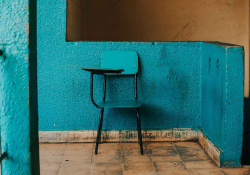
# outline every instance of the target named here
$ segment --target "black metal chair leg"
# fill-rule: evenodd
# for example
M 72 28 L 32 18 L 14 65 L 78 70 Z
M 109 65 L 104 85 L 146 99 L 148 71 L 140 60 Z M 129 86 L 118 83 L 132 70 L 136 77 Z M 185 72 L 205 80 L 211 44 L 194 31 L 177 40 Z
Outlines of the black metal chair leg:
M 99 143 L 97 144 L 101 144 L 101 136 L 103 123 L 103 116 L 104 114 L 102 114 L 101 123 L 100 132 Z M 104 113 L 104 109 L 103 108 L 103 113 Z
M 139 121 L 137 116 L 137 129 L 138 133 L 137 131 L 138 135 L 138 143 L 140 146 L 140 142 L 139 139 L 140 141 L 139 137 L 140 139 L 139 131 Z M 137 115 L 138 115 L 138 114 L 137 113 Z
M 138 140 L 140 145 L 140 149 L 142 156 L 143 154 L 143 145 L 142 141 L 141 126 L 140 119 L 139 108 L 135 109 L 137 110 L 137 119 L 138 123 L 137 121 L 138 125 L 138 137 L 139 135 Z
M 104 109 L 102 107 L 99 121 L 99 123 L 97 135 L 96 142 L 95 154 L 97 154 L 98 150 L 98 146 L 100 139 L 101 135 L 101 131 L 103 118 Z

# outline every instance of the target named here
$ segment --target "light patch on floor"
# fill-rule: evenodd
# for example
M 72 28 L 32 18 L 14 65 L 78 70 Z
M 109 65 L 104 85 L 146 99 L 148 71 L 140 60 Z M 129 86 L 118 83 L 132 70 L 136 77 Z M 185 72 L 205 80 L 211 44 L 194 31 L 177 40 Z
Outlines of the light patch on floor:
M 148 143 L 144 143 L 144 155 L 140 155 L 139 148 L 139 144 L 135 143 L 100 143 L 98 155 L 94 155 L 94 150 L 95 144 L 91 143 L 46 144 L 40 144 L 40 153 L 41 175 L 110 175 L 153 175 L 178 174 L 183 175 L 187 174 L 196 175 L 218 175 L 226 174 L 231 175 L 238 175 L 236 174 L 246 175 L 250 174 L 249 168 L 219 168 L 211 159 L 203 149 L 197 142 L 150 142 Z

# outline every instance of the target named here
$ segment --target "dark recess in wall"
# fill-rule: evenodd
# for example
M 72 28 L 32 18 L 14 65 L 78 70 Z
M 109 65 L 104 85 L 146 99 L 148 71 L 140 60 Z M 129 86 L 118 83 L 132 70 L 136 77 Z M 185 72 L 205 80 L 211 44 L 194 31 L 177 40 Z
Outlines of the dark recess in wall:
M 30 94 L 29 98 L 30 120 L 30 143 L 31 163 L 31 174 L 34 175 L 40 175 L 39 151 L 38 120 L 38 104 L 37 77 L 37 0 L 30 0 L 29 3 L 29 77 L 29 94 Z
M 243 137 L 243 142 L 242 159 L 242 165 L 250 165 L 250 98 L 245 98 L 244 103 L 244 129 L 243 127 L 244 132 Z

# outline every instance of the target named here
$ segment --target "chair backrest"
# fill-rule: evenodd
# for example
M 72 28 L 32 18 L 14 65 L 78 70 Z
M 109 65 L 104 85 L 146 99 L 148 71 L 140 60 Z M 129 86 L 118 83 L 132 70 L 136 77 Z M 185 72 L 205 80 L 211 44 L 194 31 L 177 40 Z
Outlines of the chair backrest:
M 138 71 L 138 56 L 137 52 L 133 51 L 104 51 L 102 54 L 102 56 L 101 67 L 105 69 L 121 69 L 125 70 L 120 74 L 125 75 L 132 75 L 137 73 Z M 107 74 L 110 75 L 117 75 L 115 74 Z

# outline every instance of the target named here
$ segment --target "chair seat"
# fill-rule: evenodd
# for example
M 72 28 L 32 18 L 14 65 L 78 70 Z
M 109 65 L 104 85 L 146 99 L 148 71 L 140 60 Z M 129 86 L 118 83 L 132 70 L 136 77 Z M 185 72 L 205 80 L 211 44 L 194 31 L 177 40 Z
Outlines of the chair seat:
M 137 108 L 141 106 L 141 104 L 139 100 L 127 100 L 125 101 L 101 101 L 99 105 L 97 106 L 104 108 Z

